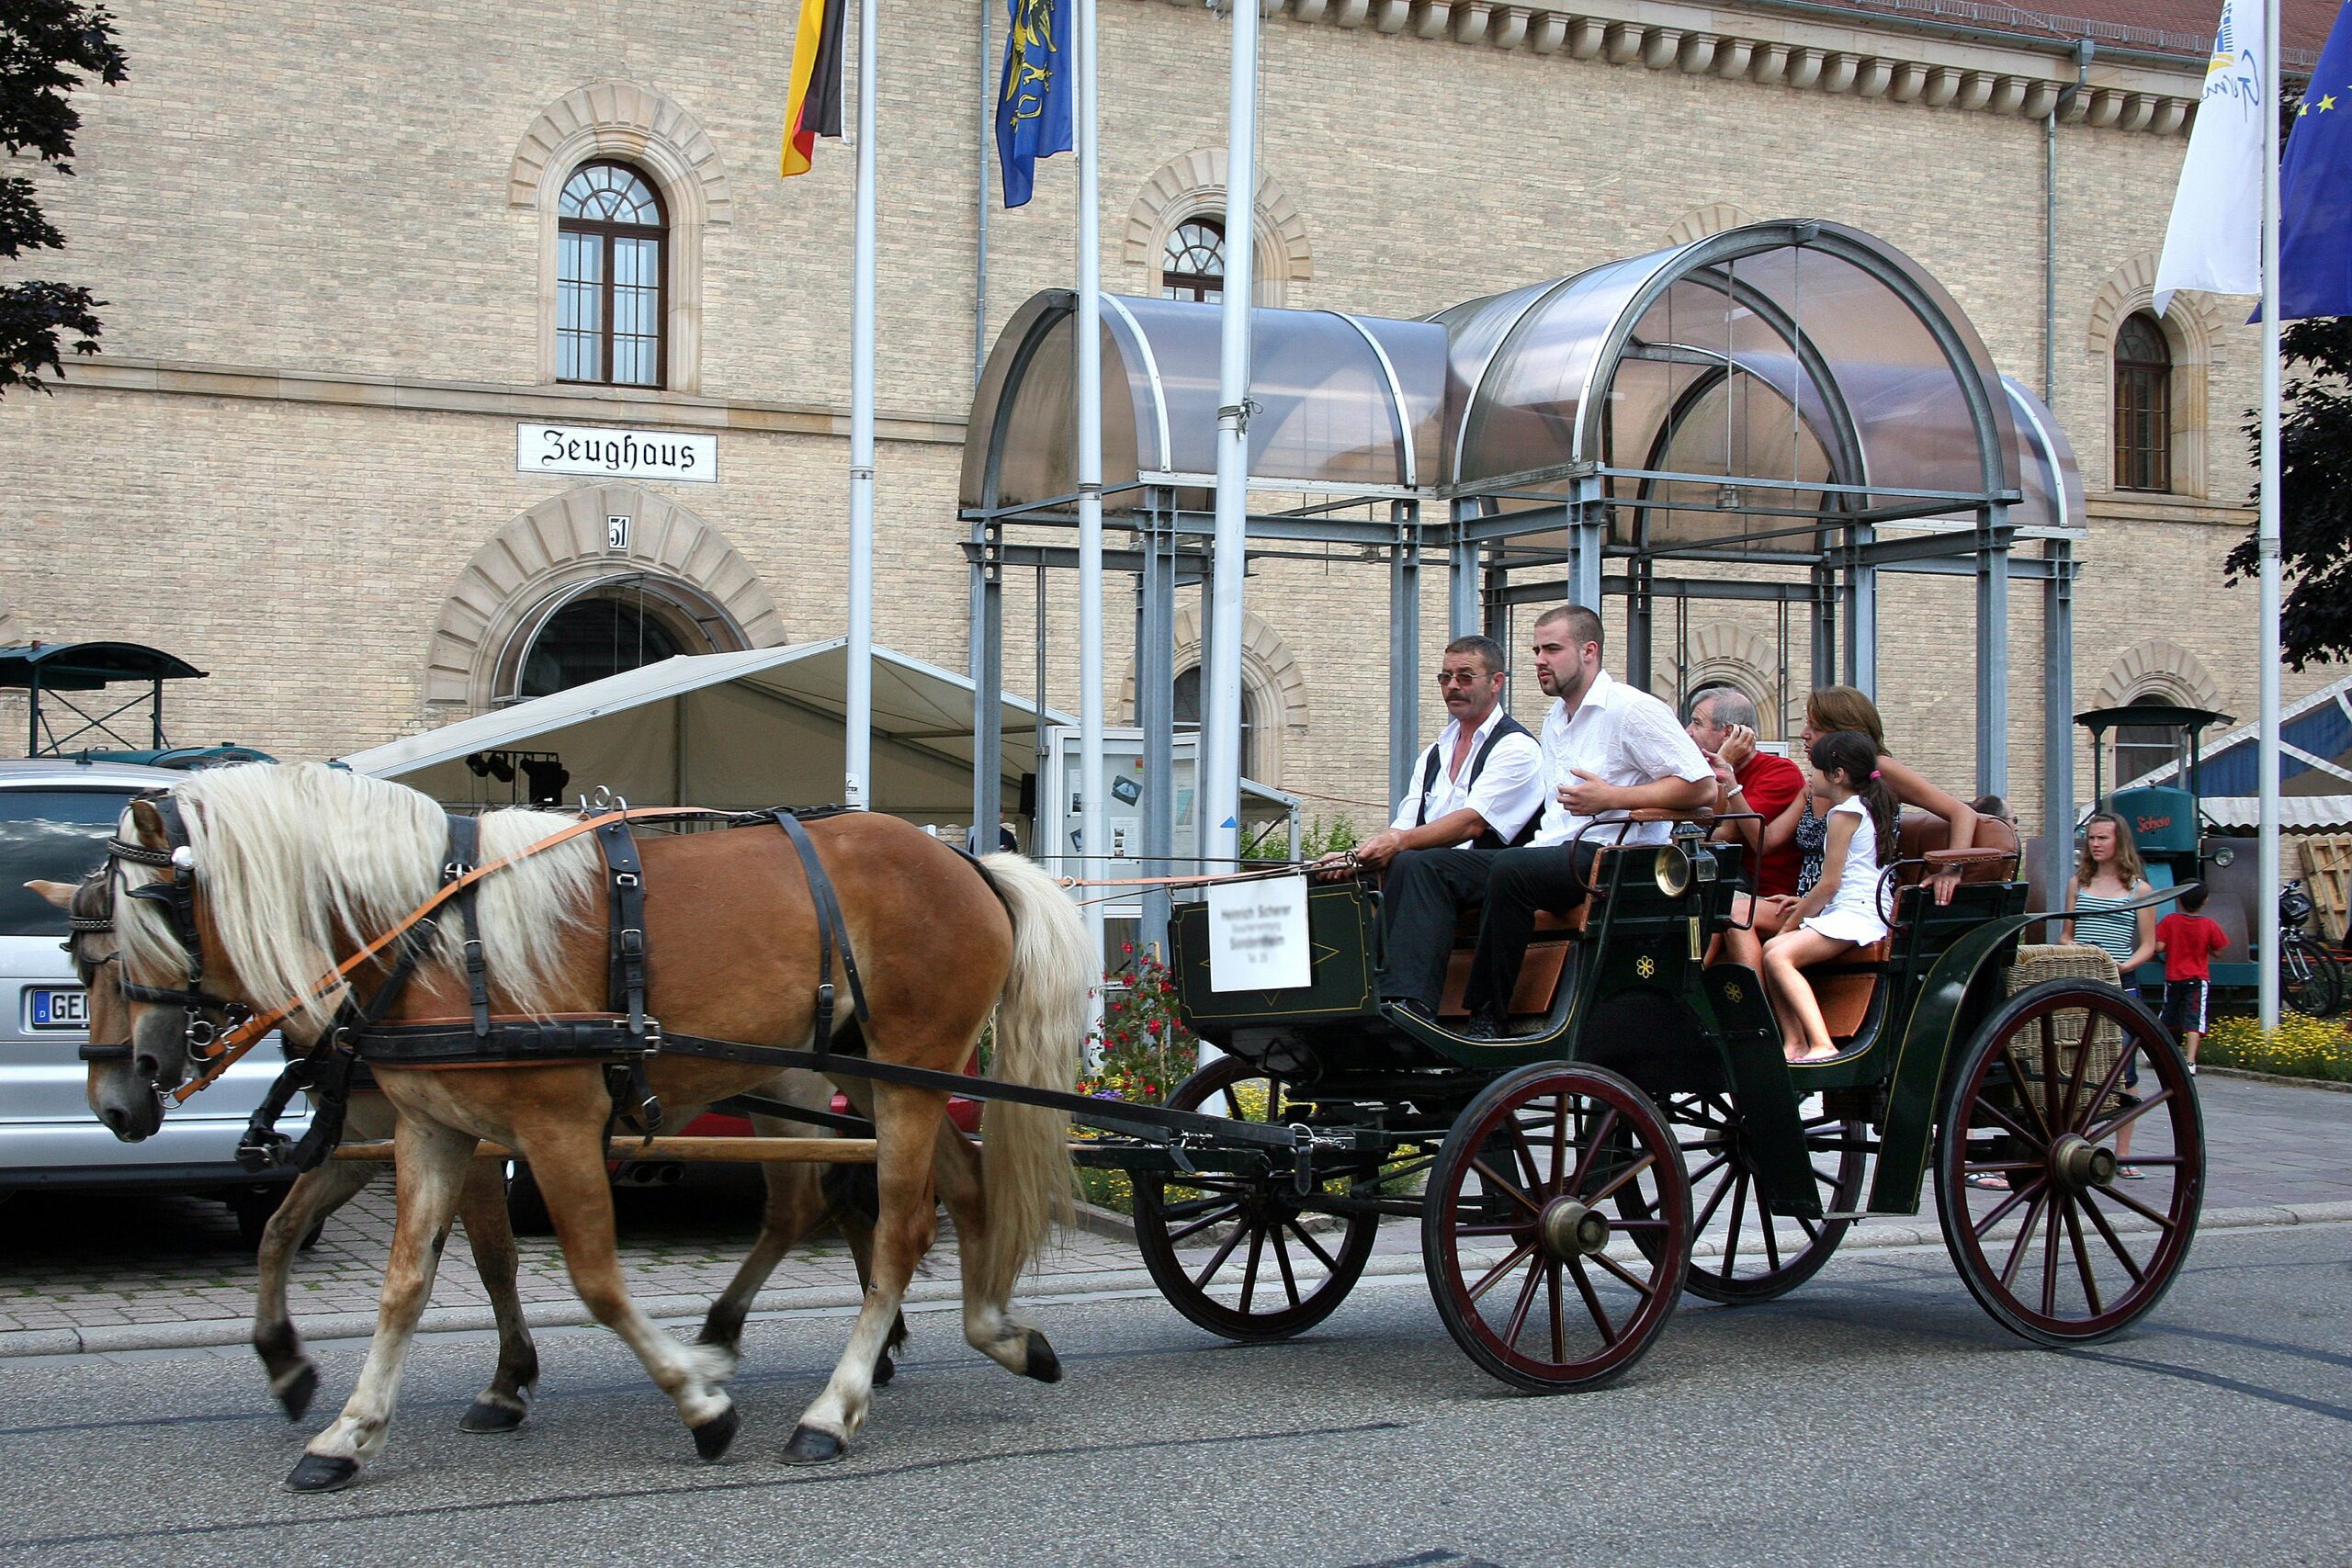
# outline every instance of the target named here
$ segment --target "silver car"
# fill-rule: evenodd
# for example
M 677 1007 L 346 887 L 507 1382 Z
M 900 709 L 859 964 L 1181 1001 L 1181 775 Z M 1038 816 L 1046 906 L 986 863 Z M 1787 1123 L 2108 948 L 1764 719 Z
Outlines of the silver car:
M 23 885 L 30 880 L 74 883 L 105 860 L 105 844 L 129 799 L 142 792 L 173 786 L 187 774 L 130 764 L 36 759 L 0 761 L 0 1193 L 29 1201 L 28 1188 L 143 1188 L 209 1190 L 232 1204 L 243 1229 L 253 1235 L 276 1205 L 290 1171 L 258 1177 L 237 1165 L 233 1152 L 248 1119 L 284 1064 L 274 1041 L 264 1043 L 207 1090 L 169 1110 L 159 1133 L 141 1144 L 122 1144 L 93 1115 L 85 1100 L 86 1069 L 77 1052 L 86 1038 L 85 997 L 62 944 L 65 916 Z M 305 1117 L 300 1100 L 281 1121 L 280 1130 L 298 1136 Z

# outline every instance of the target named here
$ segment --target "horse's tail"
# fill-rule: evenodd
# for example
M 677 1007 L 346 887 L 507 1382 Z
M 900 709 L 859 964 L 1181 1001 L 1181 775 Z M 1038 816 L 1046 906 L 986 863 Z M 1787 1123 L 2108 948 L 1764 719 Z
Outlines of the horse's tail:
M 990 1076 L 1006 1082 L 1061 1090 L 1075 1087 L 1087 1028 L 1089 990 L 1097 968 L 1085 923 L 1061 887 L 1035 863 L 1016 854 L 996 852 L 980 862 L 1012 917 L 1015 947 L 996 1017 Z M 984 1299 L 1004 1302 L 1022 1271 L 1047 1241 L 1054 1225 L 1071 1218 L 1075 1179 L 1066 1114 L 1043 1108 L 990 1100 L 983 1112 L 983 1168 L 987 1224 L 974 1271 Z

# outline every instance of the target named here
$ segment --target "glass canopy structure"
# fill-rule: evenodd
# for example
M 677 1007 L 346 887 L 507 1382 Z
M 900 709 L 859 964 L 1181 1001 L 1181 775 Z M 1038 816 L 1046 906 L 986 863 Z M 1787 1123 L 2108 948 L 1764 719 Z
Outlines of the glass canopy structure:
M 2072 819 L 2071 595 L 2084 502 L 2072 449 L 2040 400 L 1999 374 L 1967 316 L 1930 276 L 1885 242 L 1831 221 L 1758 223 L 1458 305 L 1420 322 L 1262 307 L 1252 311 L 1250 549 L 1260 558 L 1338 543 L 1386 559 L 1390 568 L 1391 795 L 1419 749 L 1419 578 L 1425 562 L 1447 566 L 1450 633 L 1500 632 L 1518 604 L 1623 602 L 1623 675 L 1647 689 L 1658 602 L 1759 601 L 1807 617 L 1813 682 L 1876 687 L 1881 572 L 1956 574 L 1974 580 L 1977 789 L 2007 791 L 2009 584 L 2021 579 L 2043 585 L 2045 808 L 2052 822 Z M 1211 516 L 1220 324 L 1216 305 L 1106 297 L 1102 317 L 1104 513 L 1135 540 L 1105 563 L 1137 577 L 1137 719 L 1148 737 L 1168 732 L 1175 587 L 1203 578 Z M 988 702 L 1001 681 L 1001 584 L 1006 569 L 1074 566 L 1075 490 L 1074 295 L 1052 290 L 1031 299 L 1004 329 L 976 390 L 962 473 L 961 514 L 969 530 L 976 680 Z M 1147 763 L 1146 797 L 1166 801 L 1166 778 Z M 1166 852 L 1146 813 L 1145 853 Z

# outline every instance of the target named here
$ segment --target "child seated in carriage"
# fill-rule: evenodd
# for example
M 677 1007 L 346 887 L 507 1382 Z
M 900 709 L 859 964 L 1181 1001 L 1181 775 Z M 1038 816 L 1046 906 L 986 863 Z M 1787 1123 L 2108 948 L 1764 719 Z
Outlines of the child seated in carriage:
M 1881 775 L 1876 749 L 1866 736 L 1852 731 L 1834 731 L 1815 739 L 1807 757 L 1830 802 L 1820 878 L 1792 910 L 1782 931 L 1764 946 L 1764 972 L 1768 993 L 1781 1025 L 1785 1050 L 1791 1061 L 1823 1060 L 1836 1055 L 1815 993 L 1802 971 L 1883 940 L 1889 931 L 1879 907 L 1880 870 L 1894 857 L 1898 801 Z

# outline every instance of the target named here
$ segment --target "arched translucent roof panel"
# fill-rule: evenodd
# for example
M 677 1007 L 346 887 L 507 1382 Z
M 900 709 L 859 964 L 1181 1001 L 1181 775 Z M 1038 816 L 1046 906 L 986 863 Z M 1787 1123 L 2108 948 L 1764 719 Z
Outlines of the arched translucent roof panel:
M 1440 468 L 1446 335 L 1437 325 L 1316 311 L 1253 309 L 1250 453 L 1252 484 L 1280 491 L 1285 484 L 1374 493 L 1432 484 Z M 1105 295 L 1102 317 L 1102 423 L 1106 506 L 1133 510 L 1137 480 L 1193 489 L 1216 469 L 1222 309 L 1215 304 Z M 1075 491 L 1074 293 L 1050 289 L 1026 302 L 1001 334 L 975 393 L 965 451 L 961 502 L 967 509 L 1033 505 Z
M 1653 538 L 1728 538 L 1793 525 L 1792 520 L 1747 515 L 1765 504 L 1786 510 L 1900 503 L 1890 494 L 1826 503 L 1804 481 L 1988 495 L 2017 487 L 2020 463 L 2015 419 L 1982 340 L 1942 288 L 1898 251 L 1858 231 L 1822 221 L 1759 223 L 1459 307 L 1436 318 L 1452 335 L 1447 479 L 1472 487 L 1586 462 L 1619 472 L 1608 490 L 1617 499 L 1693 502 L 1651 517 Z M 1497 487 L 1559 494 L 1565 480 Z
M 2041 400 L 2013 378 L 2002 378 L 2017 424 L 2023 458 L 2020 474 L 2021 503 L 2010 510 L 2010 520 L 2015 525 L 2077 529 L 2086 527 L 2085 491 L 2073 447 L 2052 414 Z

